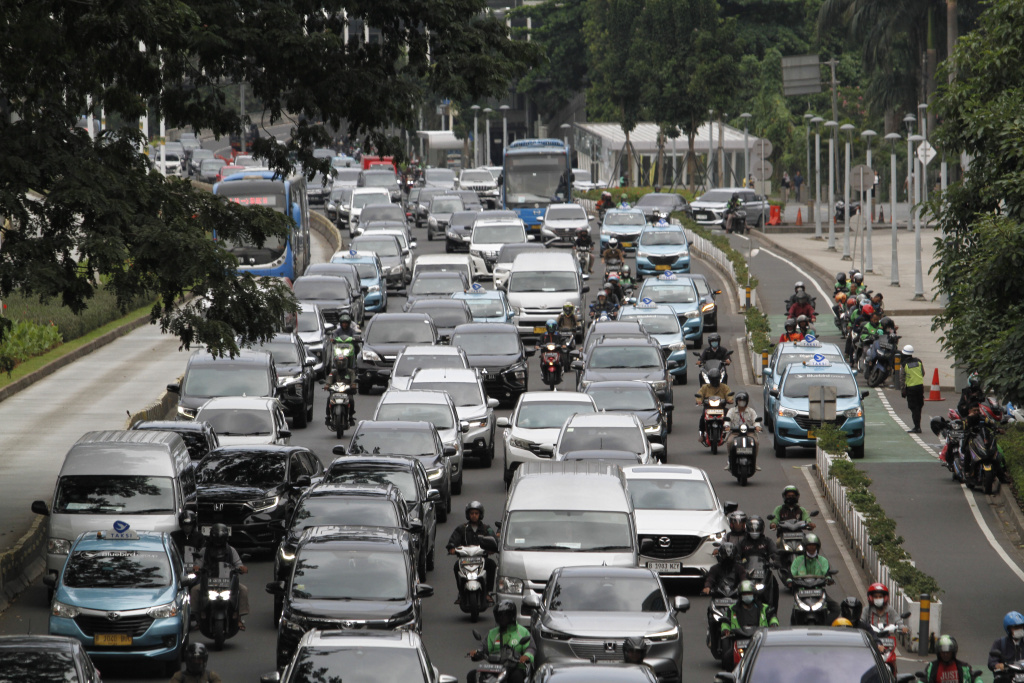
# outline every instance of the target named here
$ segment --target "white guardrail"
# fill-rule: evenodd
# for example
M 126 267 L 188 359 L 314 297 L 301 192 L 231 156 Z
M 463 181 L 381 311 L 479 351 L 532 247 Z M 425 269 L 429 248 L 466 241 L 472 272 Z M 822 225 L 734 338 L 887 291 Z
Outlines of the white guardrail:
M 892 577 L 888 567 L 880 561 L 874 548 L 870 543 L 867 523 L 863 515 L 856 510 L 848 499 L 846 487 L 836 478 L 829 475 L 831 463 L 835 460 L 849 460 L 848 454 L 835 455 L 816 448 L 816 471 L 822 491 L 836 522 L 848 541 L 855 559 L 875 582 L 881 583 L 888 587 L 890 594 L 890 603 L 897 613 L 912 612 L 906 622 L 910 630 L 909 636 L 901 636 L 901 643 L 905 648 L 910 642 L 915 653 L 919 640 L 920 609 L 921 604 L 914 595 L 912 599 Z M 929 634 L 941 634 L 942 602 L 934 599 L 930 603 Z

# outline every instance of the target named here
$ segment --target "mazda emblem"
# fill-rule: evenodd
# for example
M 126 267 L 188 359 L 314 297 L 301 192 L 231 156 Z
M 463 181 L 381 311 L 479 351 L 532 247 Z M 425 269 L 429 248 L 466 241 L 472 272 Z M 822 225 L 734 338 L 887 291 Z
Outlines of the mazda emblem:
M 616 652 L 617 643 L 613 641 L 606 641 L 604 644 L 604 648 L 606 652 Z
M 345 628 L 353 628 L 356 624 L 356 622 L 352 621 L 342 621 L 342 626 Z
M 215 512 L 219 512 L 223 511 L 224 505 L 223 503 L 214 503 L 213 505 L 213 509 Z
M 122 617 L 121 613 L 112 611 L 107 613 L 108 620 L 113 621 L 117 621 Z
M 658 539 L 658 543 L 661 548 L 668 548 L 671 544 L 671 538 L 667 536 L 663 536 Z

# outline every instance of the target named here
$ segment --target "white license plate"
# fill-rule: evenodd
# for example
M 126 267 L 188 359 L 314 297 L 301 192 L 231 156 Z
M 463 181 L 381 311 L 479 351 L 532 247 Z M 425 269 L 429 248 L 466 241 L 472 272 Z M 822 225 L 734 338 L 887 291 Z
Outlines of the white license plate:
M 753 448 L 737 448 L 736 450 L 737 454 L 745 454 L 749 455 L 753 454 Z
M 798 597 L 805 598 L 813 598 L 821 596 L 821 591 L 816 589 L 802 589 L 797 591 Z
M 723 415 L 723 411 L 721 410 L 708 410 L 707 413 L 708 416 L 721 416 Z
M 679 573 L 681 566 L 681 564 L 677 562 L 648 562 L 646 567 L 657 572 L 674 573 Z
M 205 525 L 200 527 L 201 534 L 205 536 L 209 536 L 211 531 L 212 526 Z M 230 537 L 232 530 L 230 526 L 227 527 L 228 535 Z

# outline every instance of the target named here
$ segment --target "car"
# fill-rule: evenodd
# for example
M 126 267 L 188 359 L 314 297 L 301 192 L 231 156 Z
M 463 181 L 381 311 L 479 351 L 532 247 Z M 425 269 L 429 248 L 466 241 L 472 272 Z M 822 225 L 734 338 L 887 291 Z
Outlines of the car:
M 258 350 L 271 352 L 281 391 L 280 398 L 293 421 L 294 427 L 303 428 L 313 417 L 314 391 L 316 378 L 313 370 L 317 359 L 307 353 L 303 343 L 296 332 L 281 332 L 276 334 L 268 341 L 255 347 Z
M 200 160 L 198 168 L 194 174 L 196 180 L 206 183 L 211 184 L 219 181 L 221 170 L 228 165 L 223 159 L 215 158 L 209 158 Z
M 272 582 L 266 589 L 284 598 L 277 639 L 277 667 L 284 668 L 291 661 L 305 632 L 311 628 L 356 628 L 370 630 L 405 630 L 420 631 L 422 616 L 421 599 L 433 595 L 432 587 L 418 582 L 412 560 L 410 533 L 399 529 L 367 526 L 360 527 L 322 526 L 306 530 L 297 548 L 293 572 L 289 580 Z
M 409 631 L 384 632 L 380 631 L 328 630 L 311 629 L 303 635 L 296 647 L 295 655 L 281 673 L 274 671 L 261 677 L 261 683 L 311 683 L 310 672 L 314 669 L 324 681 L 344 680 L 364 683 L 386 679 L 401 681 L 405 683 L 459 683 L 455 676 L 442 675 L 432 666 L 419 634 Z
M 652 303 L 666 305 L 674 312 L 682 328 L 685 340 L 691 343 L 696 350 L 703 347 L 703 335 L 702 298 L 698 295 L 692 280 L 684 276 L 677 276 L 672 273 L 666 273 L 654 278 L 648 278 L 643 281 L 634 301 L 650 299 Z
M 200 460 L 211 451 L 218 448 L 220 444 L 215 431 L 208 423 L 191 421 L 175 420 L 154 420 L 150 421 L 138 421 L 131 426 L 131 430 L 166 431 L 177 433 L 185 443 L 192 461 L 196 462 Z
M 769 359 L 768 365 L 762 371 L 764 419 L 766 428 L 771 432 L 774 428 L 774 416 L 778 409 L 778 400 L 770 393 L 773 389 L 777 390 L 782 376 L 789 365 L 812 359 L 815 354 L 823 355 L 827 361 L 837 364 L 846 364 L 846 359 L 843 350 L 836 344 L 822 342 L 816 339 L 813 341 L 783 342 L 776 345 Z
M 328 219 L 338 225 L 340 207 L 351 204 L 351 199 L 352 187 L 346 186 L 340 186 L 336 183 L 332 188 L 325 201 L 325 213 Z
M 273 398 L 280 395 L 279 381 L 272 358 L 268 352 L 243 349 L 234 358 L 213 356 L 207 350 L 195 350 L 188 359 L 181 381 L 167 384 L 167 391 L 178 395 L 177 420 L 194 420 L 200 407 L 210 399 L 216 397 L 244 396 Z
M 457 178 L 454 170 L 445 168 L 428 168 L 423 171 L 421 178 L 424 187 L 437 187 L 450 190 L 456 189 Z
M 629 637 L 643 637 L 649 647 L 643 662 L 663 681 L 682 682 L 683 641 L 677 615 L 689 610 L 689 601 L 683 596 L 668 597 L 657 574 L 647 568 L 605 567 L 561 567 L 554 570 L 542 596 L 531 594 L 523 600 L 534 610 L 531 625 L 531 644 L 536 650 L 535 660 L 538 664 L 563 661 L 623 661 L 622 644 Z
M 662 402 L 648 383 L 641 381 L 606 381 L 591 383 L 584 392 L 593 399 L 599 411 L 607 413 L 620 413 L 636 415 L 642 423 L 646 436 L 650 441 L 662 444 L 666 449 L 663 455 L 667 455 L 667 435 L 671 430 L 670 415 L 674 408 L 672 404 Z
M 214 182 L 219 182 L 231 176 L 245 171 L 247 167 L 234 163 L 222 165 L 218 170 L 217 174 L 214 178 Z
M 353 238 L 350 242 L 349 247 L 360 252 L 374 253 L 379 259 L 384 273 L 386 285 L 393 290 L 400 290 L 407 284 L 411 276 L 406 263 L 406 258 L 410 253 L 410 249 L 403 248 L 399 238 L 393 235 L 370 233 Z
M 858 390 L 855 371 L 843 363 L 832 363 L 822 354 L 815 354 L 812 359 L 790 364 L 782 373 L 778 389 L 769 389 L 769 395 L 777 400 L 778 409 L 772 417 L 774 428 L 774 449 L 777 458 L 785 458 L 787 447 L 796 446 L 814 449 L 817 443 L 814 432 L 815 423 L 811 421 L 809 393 L 814 386 L 834 387 L 836 391 L 835 417 L 827 420 L 845 433 L 851 458 L 863 459 L 866 427 L 862 400 L 871 392 Z
M 465 211 L 465 206 L 462 198 L 453 194 L 441 194 L 431 198 L 427 206 L 427 238 L 429 242 L 437 237 L 446 238 L 448 227 L 454 214 Z
M 55 593 L 49 611 L 48 631 L 50 635 L 70 637 L 79 641 L 93 660 L 137 660 L 161 663 L 166 677 L 179 670 L 188 638 L 190 611 L 189 584 L 180 555 L 168 532 L 136 531 L 124 522 L 115 522 L 113 528 L 83 532 L 73 543 L 66 562 L 56 576 L 48 575 L 43 580 Z
M 422 346 L 408 346 L 399 353 L 393 367 L 388 388 L 403 390 L 408 389 L 412 375 L 419 369 L 436 368 L 469 368 L 469 362 L 465 353 L 461 348 L 444 345 L 424 345 Z
M 681 225 L 664 225 L 646 225 L 638 238 L 636 253 L 636 275 L 643 277 L 668 272 L 681 274 L 690 272 L 690 255 L 687 237 Z
M 414 263 L 412 275 L 414 279 L 420 274 L 430 272 L 454 272 L 461 273 L 470 284 L 477 276 L 472 258 L 466 253 L 433 253 L 419 255 Z
M 594 179 L 590 171 L 578 168 L 574 168 L 572 172 L 573 176 L 572 181 L 574 189 L 585 192 L 605 185 L 604 181 Z
M 642 424 L 636 416 L 631 414 L 611 414 L 598 412 L 591 414 L 579 414 L 571 416 L 564 424 L 551 451 L 555 460 L 561 460 L 568 452 L 588 450 L 606 450 L 625 451 L 637 454 L 644 465 L 650 463 L 664 452 L 664 447 L 660 444 L 651 444 L 647 438 Z M 547 451 L 547 447 L 541 447 L 541 452 Z
M 337 252 L 331 257 L 331 263 L 345 263 L 353 265 L 357 270 L 361 284 L 361 288 L 364 293 L 364 311 L 368 316 L 386 311 L 388 298 L 383 268 L 377 255 L 371 252 L 361 252 L 357 250 L 349 249 Z
M 424 313 L 430 317 L 438 331 L 439 341 L 447 344 L 455 327 L 462 324 L 468 323 L 473 320 L 468 304 L 464 301 L 453 299 L 420 299 L 415 301 L 408 307 L 407 312 L 418 313 Z
M 460 423 L 468 424 L 468 429 L 463 429 L 462 442 L 464 456 L 471 453 L 482 467 L 489 468 L 494 458 L 494 444 L 495 422 L 493 411 L 499 404 L 497 399 L 487 397 L 479 374 L 475 369 L 465 368 L 422 368 L 415 370 L 407 388 L 413 391 L 440 391 L 447 392 L 453 400 Z
M 315 362 L 312 368 L 316 379 L 325 378 L 329 373 L 333 364 L 333 332 L 336 326 L 326 322 L 319 308 L 314 304 L 304 304 L 300 302 L 295 330 L 304 345 L 307 354 L 313 357 Z
M 355 265 L 348 263 L 323 262 L 309 264 L 303 274 L 304 276 L 315 275 L 324 275 L 336 277 L 343 277 L 349 284 L 349 294 L 352 298 L 352 315 L 357 322 L 361 323 L 365 316 L 365 307 L 364 294 L 361 279 Z
M 408 345 L 437 345 L 438 331 L 428 315 L 415 313 L 386 313 L 377 315 L 371 320 L 363 331 L 363 345 L 356 359 L 356 370 L 357 386 L 359 394 L 367 394 L 375 386 L 388 386 L 389 380 L 394 362 L 400 352 Z
M 413 457 L 420 462 L 426 473 L 430 487 L 440 491 L 442 499 L 436 508 L 438 522 L 445 522 L 451 509 L 451 485 L 452 467 L 449 462 L 457 453 L 456 448 L 443 446 L 436 429 L 430 422 L 382 421 L 362 420 L 357 425 L 348 446 L 335 446 L 332 451 L 337 456 L 389 456 L 393 455 Z
M 100 683 L 99 673 L 79 640 L 71 637 L 35 634 L 37 635 L 10 635 L 0 636 L 0 673 L 5 681 L 51 681 L 65 683 Z
M 335 163 L 343 157 L 338 156 L 332 160 L 332 164 L 334 179 L 334 186 L 339 187 L 354 188 L 359 186 L 358 181 L 361 171 L 359 168 L 347 167 L 338 168 Z
M 679 194 L 671 192 L 653 192 L 641 196 L 633 207 L 642 210 L 648 223 L 656 223 L 661 219 L 668 220 L 672 213 L 685 213 L 688 208 L 685 198 Z
M 734 194 L 738 194 L 743 203 L 742 209 L 746 211 L 746 224 L 761 228 L 769 213 L 769 203 L 765 197 L 757 194 L 754 190 L 740 187 L 712 189 L 694 200 L 689 206 L 688 210 L 691 216 L 698 224 L 724 227 L 725 209 Z
M 464 273 L 452 271 L 446 272 L 427 272 L 417 273 L 409 285 L 404 310 L 409 311 L 413 303 L 419 300 L 436 299 L 450 299 L 453 293 L 467 291 L 471 285 Z
M 670 371 L 675 365 L 674 361 L 665 361 L 659 345 L 643 339 L 604 339 L 597 342 L 589 351 L 585 361 L 577 360 L 570 365 L 579 371 L 578 390 L 585 391 L 590 382 L 605 381 L 640 380 L 649 383 L 662 401 L 668 403 L 673 403 L 673 392 Z
M 644 329 L 660 346 L 667 362 L 675 362 L 676 366 L 669 371 L 675 384 L 687 384 L 687 348 L 684 333 L 673 310 L 667 306 L 655 304 L 646 300 L 634 304 L 621 307 L 617 322 L 639 321 Z
M 588 352 L 599 341 L 603 339 L 625 339 L 632 338 L 653 340 L 652 336 L 643 326 L 639 320 L 621 321 L 617 320 L 609 321 L 594 321 L 588 328 L 580 348 L 580 358 L 585 359 Z
M 320 205 L 324 204 L 327 196 L 329 195 L 332 188 L 332 177 L 317 170 L 314 174 L 313 178 L 307 182 L 307 200 L 310 205 Z
M 279 399 L 254 396 L 225 396 L 209 399 L 197 411 L 195 420 L 208 422 L 217 433 L 221 446 L 264 445 L 288 445 L 291 434 L 287 424 L 284 407 Z
M 354 170 L 358 171 L 358 162 L 352 157 L 346 154 L 336 154 L 331 159 L 331 168 L 336 172 L 344 170 Z M 351 176 L 351 181 L 355 182 L 358 177 L 358 173 Z
M 718 310 L 716 297 L 722 293 L 722 290 L 713 289 L 706 276 L 702 274 L 690 273 L 687 277 L 692 281 L 696 288 L 698 295 L 702 298 L 703 328 L 705 332 L 714 332 L 718 330 Z
M 492 273 L 500 250 L 505 244 L 522 244 L 533 240 L 533 235 L 528 236 L 525 225 L 520 218 L 506 218 L 494 219 L 483 213 L 478 217 L 473 226 L 469 246 L 469 252 L 475 264 L 475 269 L 481 276 Z
M 524 347 L 516 327 L 510 324 L 469 323 L 455 328 L 450 341 L 450 345 L 462 348 L 469 360 L 471 366 L 479 370 L 488 396 L 512 405 L 520 395 L 528 391 L 528 378 L 527 357 L 534 355 L 535 349 Z
M 521 395 L 510 417 L 498 417 L 497 426 L 503 428 L 504 456 L 503 476 L 506 487 L 510 484 L 517 468 L 525 462 L 535 462 L 549 459 L 562 427 L 569 418 L 577 414 L 590 414 L 598 412 L 594 398 L 586 394 L 567 391 L 553 392 L 529 392 Z
M 357 236 L 361 231 L 358 225 L 360 215 L 364 207 L 390 204 L 392 200 L 391 196 L 386 188 L 376 187 L 360 187 L 352 188 L 348 204 L 342 204 L 338 209 L 339 216 L 338 225 L 339 229 L 343 227 L 349 231 L 350 236 Z
M 541 238 L 546 242 L 554 244 L 574 245 L 576 233 L 580 228 L 589 231 L 589 218 L 586 211 L 580 205 L 572 203 L 565 204 L 553 204 L 548 207 L 541 224 Z
M 418 196 L 422 189 L 418 186 L 414 186 L 409 188 L 405 198 L 402 202 L 402 205 L 405 212 L 407 221 L 411 221 L 415 222 L 415 215 L 418 202 Z
M 405 270 L 405 276 L 402 285 L 407 285 L 411 279 L 411 275 L 413 268 L 413 258 L 412 251 L 418 246 L 417 241 L 411 238 L 410 233 L 406 224 L 393 221 L 374 221 L 362 224 L 364 229 L 363 237 L 379 237 L 393 236 L 397 238 L 400 246 Z
M 361 171 L 356 185 L 361 188 L 366 188 L 385 189 L 389 193 L 390 201 L 395 202 L 399 202 L 401 198 L 401 190 L 398 177 L 393 166 L 391 167 L 385 166 Z
M 476 193 L 481 203 L 490 208 L 495 208 L 500 198 L 500 193 L 495 179 L 488 170 L 482 169 L 464 169 L 460 172 L 457 185 L 461 190 L 470 190 Z
M 478 283 L 474 283 L 467 292 L 457 292 L 451 295 L 453 299 L 465 301 L 469 306 L 473 322 L 484 323 L 509 323 L 513 321 L 514 313 L 503 290 L 488 290 Z
M 494 262 L 491 273 L 493 282 L 496 289 L 505 289 L 509 277 L 511 273 L 512 265 L 518 255 L 525 252 L 535 252 L 544 251 L 548 248 L 545 244 L 537 242 L 527 242 L 523 243 L 515 243 L 502 245 Z
M 403 207 L 398 204 L 390 203 L 388 204 L 376 204 L 365 207 L 354 221 L 355 226 L 365 229 L 365 224 L 373 221 L 386 220 L 399 222 L 404 225 L 406 224 L 406 216 Z
M 427 227 L 429 215 L 429 208 L 431 200 L 436 196 L 447 195 L 453 195 L 452 191 L 437 187 L 423 187 L 418 190 L 414 206 L 413 217 L 416 227 L 423 228 Z
M 201 148 L 201 143 L 195 133 L 187 132 L 182 132 L 179 136 L 179 142 L 183 149 L 192 151 Z
M 715 553 L 718 545 L 729 531 L 726 515 L 736 509 L 735 503 L 720 501 L 706 472 L 695 467 L 663 464 L 655 466 L 629 466 L 623 468 L 635 511 L 637 531 L 641 540 L 651 540 L 641 550 L 640 565 L 658 572 L 662 579 L 703 578 L 716 563 Z
M 620 248 L 629 251 L 635 249 L 640 233 L 647 223 L 642 210 L 634 208 L 628 209 L 608 209 L 605 213 L 600 232 L 600 252 L 602 256 L 610 240 L 613 236 L 618 240 Z
M 475 191 L 464 189 L 457 189 L 449 193 L 463 198 L 462 199 L 466 210 L 483 211 L 485 207 L 483 203 Z
M 472 226 L 474 222 L 481 213 L 480 211 L 463 210 L 451 214 L 445 236 L 445 252 L 450 253 L 468 251 L 468 246 L 472 231 Z
M 295 279 L 292 288 L 292 292 L 296 299 L 302 303 L 316 306 L 327 324 L 337 325 L 341 314 L 346 313 L 355 318 L 356 309 L 353 296 L 349 288 L 349 284 L 346 279 L 327 275 L 303 275 Z
M 380 422 L 426 422 L 433 425 L 446 452 L 449 448 L 455 448 L 455 453 L 448 459 L 451 476 L 451 494 L 458 495 L 462 492 L 464 461 L 462 435 L 469 430 L 468 422 L 461 421 L 451 395 L 445 391 L 403 390 L 386 390 L 382 396 L 374 413 L 373 420 Z
M 544 333 L 547 320 L 558 319 L 566 303 L 571 303 L 579 313 L 584 310 L 584 296 L 589 290 L 588 275 L 583 274 L 575 254 L 567 250 L 548 250 L 544 253 L 519 253 L 514 262 L 505 288 L 514 311 L 516 328 L 524 337 L 535 339 Z M 575 336 L 577 342 L 582 341 L 583 331 L 582 320 L 578 320 Z
M 276 548 L 281 539 L 283 522 L 287 522 L 303 492 L 323 478 L 323 467 L 316 454 L 306 448 L 297 446 L 225 446 L 213 451 L 197 465 L 198 511 L 202 532 L 208 532 L 211 525 L 221 523 L 229 527 L 232 547 L 269 551 Z

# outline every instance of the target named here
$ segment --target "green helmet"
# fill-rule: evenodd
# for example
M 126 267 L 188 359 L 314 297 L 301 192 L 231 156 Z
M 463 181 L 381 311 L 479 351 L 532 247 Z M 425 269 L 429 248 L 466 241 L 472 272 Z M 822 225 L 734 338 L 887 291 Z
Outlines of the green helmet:
M 805 550 L 808 545 L 816 545 L 820 551 L 821 546 L 820 539 L 816 534 L 812 533 L 806 533 L 803 538 L 803 543 Z
M 956 639 L 952 636 L 943 634 L 937 639 L 935 649 L 937 653 L 947 652 L 951 652 L 953 657 L 956 657 L 958 650 L 958 645 Z

